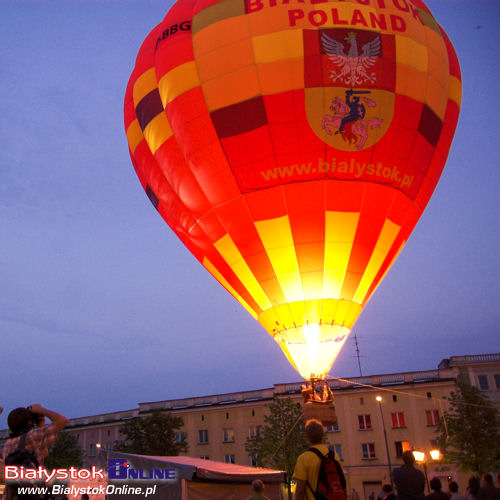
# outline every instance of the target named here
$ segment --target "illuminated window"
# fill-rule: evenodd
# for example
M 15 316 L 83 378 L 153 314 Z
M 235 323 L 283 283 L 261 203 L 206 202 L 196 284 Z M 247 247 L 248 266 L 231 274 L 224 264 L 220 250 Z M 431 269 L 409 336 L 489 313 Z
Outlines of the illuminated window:
M 369 414 L 367 415 L 358 415 L 358 428 L 361 430 L 365 430 L 372 429 L 371 418 Z
M 394 428 L 398 428 L 405 427 L 405 422 L 404 413 L 402 412 L 395 412 L 391 414 L 392 423 L 392 427 Z
M 407 441 L 396 441 L 395 444 L 396 456 L 397 458 L 401 458 L 403 453 L 408 450 L 410 450 L 410 443 Z
M 224 428 L 223 431 L 223 442 L 227 443 L 228 442 L 234 442 L 234 429 L 230 428 Z
M 438 425 L 440 417 L 439 412 L 438 410 L 426 410 L 426 418 L 427 426 L 434 426 Z
M 375 446 L 374 443 L 362 443 L 362 458 L 365 459 L 372 459 L 376 458 L 375 450 Z

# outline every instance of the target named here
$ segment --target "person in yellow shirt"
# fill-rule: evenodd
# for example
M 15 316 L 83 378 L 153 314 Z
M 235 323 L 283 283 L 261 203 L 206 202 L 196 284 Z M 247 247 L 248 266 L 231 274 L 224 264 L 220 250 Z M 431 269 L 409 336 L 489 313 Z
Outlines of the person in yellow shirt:
M 314 492 L 317 486 L 321 459 L 315 452 L 309 450 L 299 455 L 296 463 L 293 477 L 296 481 L 295 500 L 315 500 Z M 322 423 L 313 419 L 308 421 L 305 428 L 306 436 L 311 445 L 311 448 L 315 448 L 324 456 L 328 454 L 330 450 L 323 442 L 324 436 L 324 429 Z M 340 482 L 343 482 L 342 486 L 345 490 L 345 480 L 340 468 Z M 339 463 L 339 458 L 335 455 L 335 459 Z

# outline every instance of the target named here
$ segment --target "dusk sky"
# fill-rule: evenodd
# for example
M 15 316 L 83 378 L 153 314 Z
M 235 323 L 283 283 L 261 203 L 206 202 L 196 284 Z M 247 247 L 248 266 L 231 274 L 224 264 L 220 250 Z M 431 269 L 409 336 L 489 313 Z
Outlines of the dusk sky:
M 155 0 L 89 0 L 59 1 L 0 0 L 0 136 L 0 251 L 0 406 L 4 407 L 0 428 L 6 428 L 6 414 L 13 408 L 38 402 L 71 418 L 133 408 L 140 402 L 258 389 L 301 380 L 271 337 L 196 261 L 155 211 L 141 187 L 131 164 L 123 123 L 123 96 L 141 42 L 168 10 L 172 2 Z M 342 377 L 359 376 L 353 334 L 358 337 L 363 375 L 435 369 L 441 359 L 456 355 L 500 352 L 499 315 L 499 52 L 500 1 L 496 0 L 427 0 L 427 4 L 454 44 L 461 65 L 463 84 L 462 108 L 457 130 L 444 172 L 433 196 L 405 248 L 362 313 L 329 375 Z

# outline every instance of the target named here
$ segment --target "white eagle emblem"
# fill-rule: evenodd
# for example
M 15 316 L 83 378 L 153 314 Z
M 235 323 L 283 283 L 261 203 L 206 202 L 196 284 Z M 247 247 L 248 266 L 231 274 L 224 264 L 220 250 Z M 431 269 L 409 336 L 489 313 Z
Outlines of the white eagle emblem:
M 373 83 L 376 81 L 376 75 L 373 71 L 370 75 L 367 72 L 375 63 L 380 54 L 381 48 L 381 39 L 379 35 L 363 45 L 363 54 L 359 55 L 355 32 L 350 32 L 345 39 L 350 45 L 347 55 L 345 52 L 343 44 L 322 32 L 321 39 L 322 44 L 330 60 L 340 71 L 331 71 L 330 76 L 333 82 L 339 80 L 352 87 L 368 82 Z

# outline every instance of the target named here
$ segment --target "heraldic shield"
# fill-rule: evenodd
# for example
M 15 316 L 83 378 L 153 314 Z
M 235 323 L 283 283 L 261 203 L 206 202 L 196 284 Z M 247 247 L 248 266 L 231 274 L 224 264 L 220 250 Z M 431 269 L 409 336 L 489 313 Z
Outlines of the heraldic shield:
M 317 30 L 303 30 L 304 50 L 304 64 L 305 104 L 308 121 L 317 136 L 335 149 L 345 151 L 359 151 L 372 146 L 383 137 L 390 126 L 394 111 L 395 93 L 395 44 L 393 35 L 372 31 L 347 29 L 330 28 Z

